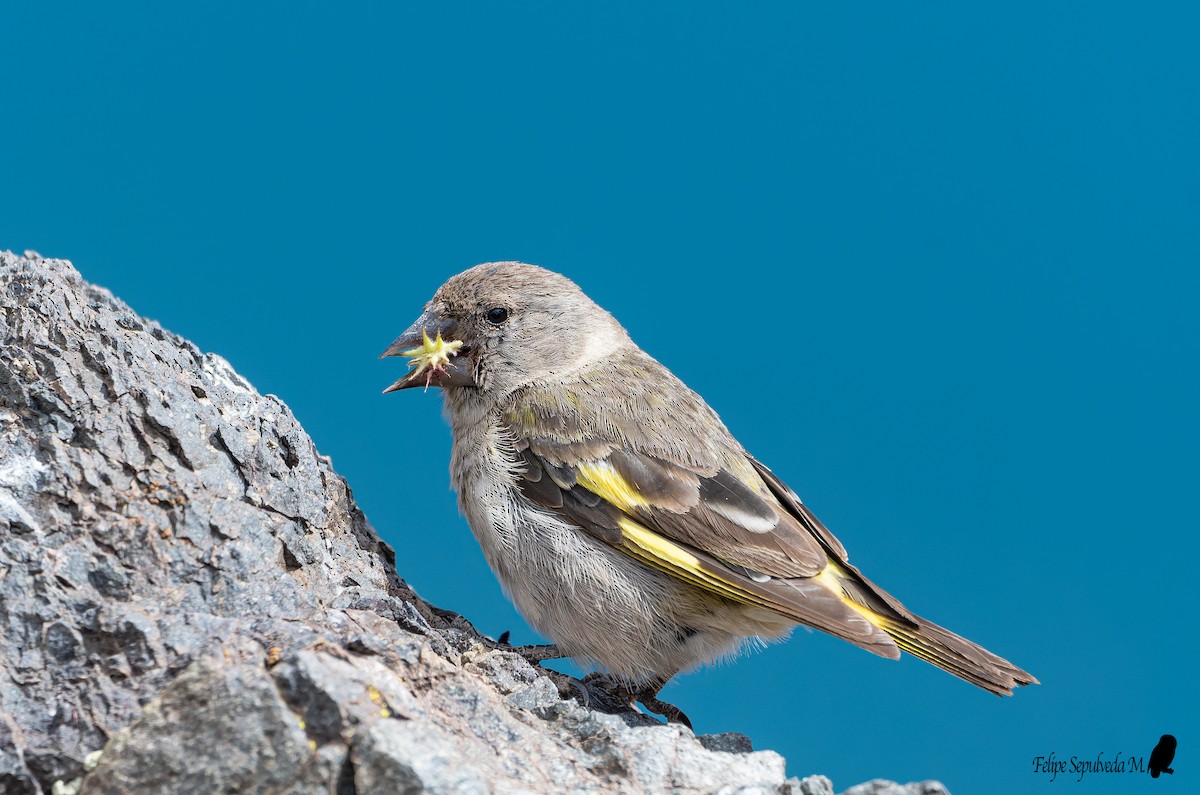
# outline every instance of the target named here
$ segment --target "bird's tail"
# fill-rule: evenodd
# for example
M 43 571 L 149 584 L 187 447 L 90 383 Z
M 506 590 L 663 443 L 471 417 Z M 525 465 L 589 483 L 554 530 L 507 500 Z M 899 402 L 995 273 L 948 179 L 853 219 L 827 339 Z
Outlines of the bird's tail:
M 998 695 L 1011 695 L 1015 687 L 1038 683 L 1037 679 L 1027 672 L 978 645 L 939 626 L 918 617 L 912 622 L 877 616 L 878 626 L 891 637 L 900 649 L 936 666 L 953 675 Z
M 847 638 L 877 654 L 895 657 L 899 654 L 887 654 L 885 634 L 900 651 L 909 653 L 955 676 L 997 695 L 1011 695 L 1015 687 L 1039 683 L 1032 675 L 975 643 L 916 615 L 846 562 L 830 562 L 825 571 L 814 580 L 839 596 L 843 604 L 857 612 L 879 631 L 876 637 L 879 642 L 870 646 L 855 638 Z

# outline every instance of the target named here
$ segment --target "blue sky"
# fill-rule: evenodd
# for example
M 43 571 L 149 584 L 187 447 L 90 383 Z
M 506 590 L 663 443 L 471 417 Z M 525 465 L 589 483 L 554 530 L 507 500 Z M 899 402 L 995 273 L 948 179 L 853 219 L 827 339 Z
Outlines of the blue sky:
M 707 398 L 746 447 L 788 481 L 849 548 L 853 562 L 913 609 L 1024 665 L 1044 682 L 1002 702 L 911 658 L 892 664 L 820 634 L 798 631 L 788 644 L 679 679 L 665 692 L 705 732 L 737 730 L 786 755 L 792 774 L 827 773 L 839 789 L 873 777 L 944 780 L 956 794 L 1076 788 L 1093 794 L 1182 787 L 1199 765 L 1192 572 L 1197 549 L 1200 249 L 1200 15 L 1193 4 L 817 4 L 394 4 L 239 4 L 8 4 L 0 13 L 7 55 L 0 76 L 0 247 L 65 258 L 143 313 L 227 358 L 262 391 L 281 395 L 344 476 L 375 527 L 397 550 L 397 568 L 429 601 L 467 615 L 484 632 L 535 640 L 490 576 L 448 488 L 449 437 L 436 392 L 380 395 L 403 365 L 375 360 L 445 278 L 481 260 L 522 259 L 566 273 L 627 326 L 635 340 Z M 1031 771 L 1034 756 L 1147 755 L 1162 732 L 1180 737 L 1178 774 L 1166 782 L 1126 775 L 1053 782 Z

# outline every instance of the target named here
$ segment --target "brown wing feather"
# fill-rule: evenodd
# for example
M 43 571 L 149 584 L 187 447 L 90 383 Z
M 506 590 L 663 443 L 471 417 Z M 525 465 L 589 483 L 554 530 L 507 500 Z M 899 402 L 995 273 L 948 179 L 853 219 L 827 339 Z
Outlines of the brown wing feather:
M 520 453 L 524 467 L 519 485 L 523 494 L 531 501 L 562 516 L 591 536 L 614 546 L 620 544 L 622 536 L 616 520 L 621 515 L 617 509 L 579 485 L 563 483 L 564 477 L 553 478 L 547 470 L 548 465 L 529 450 L 525 450 Z
M 818 544 L 785 512 L 777 509 L 769 494 L 760 495 L 723 468 L 711 476 L 704 476 L 628 450 L 612 452 L 607 461 L 616 472 L 633 484 L 646 503 L 627 512 L 635 518 L 670 539 L 704 551 L 719 559 L 774 577 L 814 576 L 824 569 L 827 558 Z

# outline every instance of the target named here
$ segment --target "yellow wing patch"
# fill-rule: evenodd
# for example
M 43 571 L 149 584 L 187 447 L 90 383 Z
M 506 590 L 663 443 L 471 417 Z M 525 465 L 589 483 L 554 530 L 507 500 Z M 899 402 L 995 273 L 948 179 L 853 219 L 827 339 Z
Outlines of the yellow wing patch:
M 576 483 L 617 508 L 624 514 L 615 519 L 623 537 L 618 545 L 625 553 L 651 567 L 732 601 L 765 608 L 787 615 L 795 615 L 795 609 L 782 602 L 780 597 L 758 583 L 727 571 L 720 561 L 703 557 L 687 547 L 659 534 L 631 517 L 635 510 L 650 505 L 650 501 L 640 494 L 635 486 L 623 476 L 608 461 L 600 460 L 576 465 Z M 850 575 L 832 560 L 811 580 L 877 628 L 884 629 L 884 618 L 850 598 L 843 587 L 841 579 Z M 751 471 L 751 488 L 764 488 L 762 481 Z
M 624 546 L 627 552 L 647 564 L 725 597 L 749 604 L 762 603 L 750 594 L 743 592 L 738 586 L 704 570 L 699 558 L 682 547 L 627 518 L 619 518 L 617 522 L 624 535 Z
M 620 517 L 617 522 L 623 534 L 622 548 L 628 554 L 652 567 L 716 594 L 737 602 L 767 608 L 787 615 L 794 612 L 751 582 L 739 583 L 720 575 L 712 566 L 684 547 L 654 532 L 628 517 Z M 885 629 L 885 619 L 846 596 L 838 576 L 844 573 L 832 560 L 824 570 L 814 577 L 813 581 L 831 593 L 875 627 Z
M 727 598 L 748 604 L 771 606 L 771 601 L 744 589 L 739 584 L 718 575 L 697 556 L 682 546 L 649 529 L 626 515 L 616 519 L 623 534 L 622 548 L 630 555 L 653 567 Z M 636 487 L 615 470 L 609 462 L 601 460 L 588 462 L 578 465 L 575 470 L 577 483 L 625 513 L 649 505 L 649 501 L 638 492 Z
M 630 483 L 607 462 L 602 460 L 583 463 L 576 467 L 576 479 L 580 485 L 625 512 L 649 505 L 649 501 L 639 494 L 635 486 Z
M 622 517 L 616 520 L 623 534 L 622 548 L 630 555 L 652 567 L 716 594 L 737 602 L 764 607 L 783 613 L 787 613 L 787 608 L 765 594 L 755 592 L 734 581 L 721 576 L 697 556 L 682 546 L 652 531 L 628 517 Z
M 884 618 L 847 596 L 837 575 L 845 573 L 835 562 L 830 561 L 827 565 L 813 580 L 839 597 L 844 604 L 853 609 L 874 626 L 883 629 L 884 625 Z

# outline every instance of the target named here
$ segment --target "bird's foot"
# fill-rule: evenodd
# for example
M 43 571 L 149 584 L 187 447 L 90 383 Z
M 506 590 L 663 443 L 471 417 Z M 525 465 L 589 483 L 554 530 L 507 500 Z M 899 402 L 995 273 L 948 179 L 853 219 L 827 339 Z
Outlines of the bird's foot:
M 561 659 L 567 656 L 553 644 L 532 644 L 520 646 L 512 646 L 504 650 L 520 655 L 532 664 L 537 664 L 549 660 Z
M 663 701 L 658 698 L 658 688 L 653 691 L 645 691 L 634 694 L 637 701 L 650 711 L 665 718 L 668 723 L 677 723 L 686 726 L 689 730 L 693 729 L 691 721 L 681 709 L 674 705 Z
M 677 707 L 659 699 L 658 695 L 665 682 L 655 681 L 642 686 L 631 685 L 625 682 L 615 681 L 600 673 L 591 673 L 582 680 L 575 680 L 576 688 L 581 694 L 584 705 L 609 713 L 617 713 L 634 709 L 634 702 L 639 703 L 649 711 L 664 718 L 670 723 L 679 723 L 691 729 L 692 725 L 685 713 Z
M 640 686 L 614 680 L 600 673 L 589 673 L 583 680 L 549 669 L 543 669 L 555 682 L 564 698 L 573 691 L 585 706 L 613 714 L 635 709 L 634 702 L 639 703 L 651 713 L 665 718 L 668 723 L 678 723 L 692 729 L 692 723 L 681 709 L 658 698 L 658 694 L 668 679 L 657 679 Z M 554 644 L 534 644 L 515 646 L 509 644 L 509 631 L 500 633 L 496 641 L 496 648 L 520 655 L 536 667 L 547 660 L 561 659 L 567 656 Z

